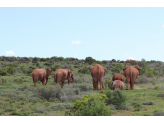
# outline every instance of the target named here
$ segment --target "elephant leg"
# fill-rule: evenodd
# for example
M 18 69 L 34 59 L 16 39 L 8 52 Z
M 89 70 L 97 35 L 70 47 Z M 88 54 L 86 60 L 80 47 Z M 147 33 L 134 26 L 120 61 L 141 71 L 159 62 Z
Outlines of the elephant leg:
M 42 83 L 42 85 L 45 85 L 45 78 L 43 78 Z
M 70 78 L 68 78 L 68 84 L 72 83 L 71 82 Z
M 64 85 L 64 81 L 62 81 L 62 85 L 61 87 L 62 89 Z
M 128 76 L 126 79 L 127 83 L 126 91 L 127 90 L 129 89 L 129 85 L 130 79 Z
M 93 89 L 96 90 L 95 82 L 93 78 Z
M 101 77 L 100 82 L 100 90 L 104 89 L 103 88 L 103 79 Z
M 36 87 L 36 82 L 34 82 L 34 87 Z
M 97 91 L 98 89 L 98 80 L 95 81 L 95 87 Z

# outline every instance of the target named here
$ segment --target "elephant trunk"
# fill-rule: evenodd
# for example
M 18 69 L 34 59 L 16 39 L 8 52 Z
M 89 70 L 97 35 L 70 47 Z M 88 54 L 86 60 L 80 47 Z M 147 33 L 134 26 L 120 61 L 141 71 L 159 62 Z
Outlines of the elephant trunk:
M 72 77 L 72 79 L 71 83 L 75 82 L 74 81 L 74 77 Z
M 46 81 L 45 86 L 47 84 L 48 80 L 48 78 L 46 78 Z

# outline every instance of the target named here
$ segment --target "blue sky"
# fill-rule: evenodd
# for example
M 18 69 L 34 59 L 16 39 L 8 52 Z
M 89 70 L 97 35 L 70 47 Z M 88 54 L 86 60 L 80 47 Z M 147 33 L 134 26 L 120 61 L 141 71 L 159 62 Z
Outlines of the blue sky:
M 120 60 L 125 60 L 129 58 L 136 60 L 140 60 L 143 58 L 146 60 L 155 60 L 164 61 L 163 52 L 164 54 L 164 8 L 159 7 L 157 8 L 151 8 L 147 7 L 143 8 L 139 7 L 93 7 L 95 8 L 79 7 L 47 7 L 36 8 L 28 7 L 24 8 L 22 7 L 18 8 L 16 7 L 12 8 L 8 7 L 0 7 L 0 41 L 1 45 L 0 52 L 0 56 L 40 57 L 44 57 L 61 56 L 65 58 L 68 57 L 74 57 L 80 59 L 84 59 L 89 56 L 90 56 L 97 60 L 109 60 L 113 59 Z

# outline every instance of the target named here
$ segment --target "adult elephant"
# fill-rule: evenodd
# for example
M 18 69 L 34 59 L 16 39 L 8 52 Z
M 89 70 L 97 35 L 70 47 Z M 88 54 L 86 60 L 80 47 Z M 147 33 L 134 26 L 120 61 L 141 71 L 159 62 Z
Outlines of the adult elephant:
M 134 66 L 136 67 L 131 66 L 127 66 L 123 68 L 123 71 L 126 78 L 127 84 L 126 90 L 130 89 L 129 88 L 129 84 L 130 82 L 130 87 L 133 91 L 134 87 L 134 84 L 139 74 L 140 70 L 139 66 Z
M 138 65 L 139 61 L 136 60 L 135 63 L 135 65 Z
M 46 85 L 48 81 L 48 77 L 49 77 L 52 71 L 50 69 L 44 70 L 46 69 L 41 69 L 35 68 L 37 69 L 34 69 L 31 75 L 32 75 L 32 78 L 34 83 L 34 87 L 36 87 L 36 83 L 37 81 L 41 81 L 42 83 L 43 84 L 41 85 Z M 46 84 L 45 84 L 45 80 L 46 80 Z
M 124 82 L 124 76 L 121 74 L 115 74 L 112 79 L 112 81 L 116 80 L 120 80 L 120 81 Z
M 61 88 L 63 88 L 64 82 L 67 78 L 68 80 L 68 84 L 71 84 L 69 83 L 74 82 L 74 75 L 72 71 L 68 69 L 58 69 L 54 72 L 54 76 L 55 86 L 57 82 L 59 85 L 59 82 L 62 82 L 62 84 Z M 71 80 L 72 77 L 72 82 Z
M 114 80 L 116 81 L 113 81 L 112 89 L 115 90 L 117 88 L 121 89 L 123 92 L 124 87 L 124 83 L 123 82 L 119 80 Z
M 130 63 L 132 60 L 133 59 L 128 59 L 127 58 L 126 63 Z
M 103 78 L 105 75 L 105 71 L 104 67 L 98 64 L 94 65 L 96 66 L 91 66 L 90 69 L 91 74 L 93 82 L 93 86 L 94 90 L 98 90 L 98 83 L 100 80 L 100 89 L 101 91 L 104 87 L 103 86 Z

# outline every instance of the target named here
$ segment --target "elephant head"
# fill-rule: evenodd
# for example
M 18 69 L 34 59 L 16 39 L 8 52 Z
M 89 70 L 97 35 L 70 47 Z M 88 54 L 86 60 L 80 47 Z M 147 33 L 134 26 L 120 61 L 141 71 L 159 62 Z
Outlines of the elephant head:
M 140 69 L 139 66 L 135 66 L 135 67 L 140 73 Z
M 72 83 L 74 82 L 74 75 L 72 71 L 70 70 L 68 71 L 68 75 L 71 79 L 72 78 L 71 84 Z
M 52 69 L 47 69 L 46 72 L 46 84 L 44 85 L 46 85 L 48 81 L 48 77 L 49 77 L 52 71 L 50 70 Z

